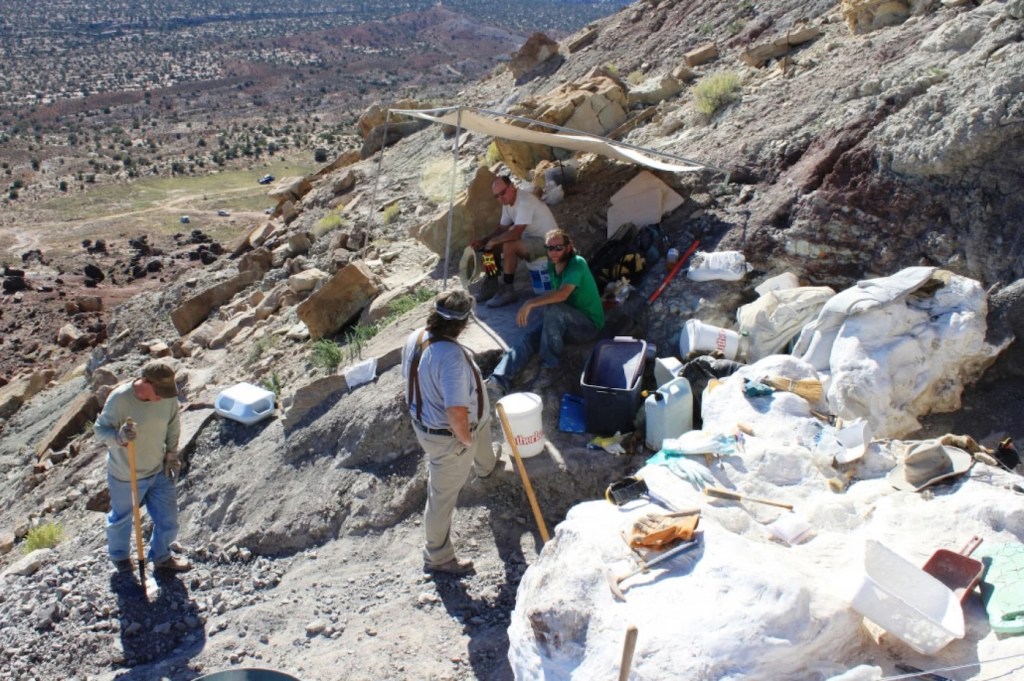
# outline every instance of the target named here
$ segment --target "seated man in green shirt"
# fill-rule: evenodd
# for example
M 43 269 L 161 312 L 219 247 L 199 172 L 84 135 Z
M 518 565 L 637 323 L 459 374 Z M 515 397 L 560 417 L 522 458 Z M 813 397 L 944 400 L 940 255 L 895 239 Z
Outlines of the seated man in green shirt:
M 565 341 L 577 343 L 595 340 L 605 323 L 602 301 L 597 285 L 585 259 L 575 252 L 570 236 L 562 230 L 552 230 L 545 235 L 545 244 L 549 261 L 548 270 L 554 289 L 530 299 L 522 305 L 517 314 L 517 325 L 526 328 L 526 333 L 503 357 L 487 381 L 489 395 L 503 396 L 511 386 L 513 380 L 532 355 L 540 352 L 540 372 L 532 387 L 539 390 L 549 387 L 557 375 L 563 347 Z

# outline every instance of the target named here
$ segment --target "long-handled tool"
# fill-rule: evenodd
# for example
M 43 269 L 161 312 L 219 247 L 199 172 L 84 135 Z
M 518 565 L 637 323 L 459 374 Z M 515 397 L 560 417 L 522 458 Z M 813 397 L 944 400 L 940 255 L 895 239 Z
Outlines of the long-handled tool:
M 650 560 L 643 561 L 638 567 L 619 577 L 613 577 L 609 574 L 608 576 L 609 586 L 616 600 L 625 601 L 625 596 L 621 584 L 625 581 L 636 575 L 647 571 L 655 565 L 670 558 L 689 550 L 697 546 L 699 542 L 696 540 L 682 543 L 670 549 Z
M 674 266 L 659 286 L 651 295 L 648 300 L 648 304 L 652 303 L 661 295 L 678 272 L 689 259 L 699 246 L 700 240 L 695 240 Z
M 618 681 L 627 681 L 630 671 L 638 634 L 638 628 L 632 624 L 627 627 Z
M 134 441 L 129 440 L 127 446 L 132 496 L 134 529 L 137 549 L 140 581 L 144 597 L 148 598 L 145 571 L 145 556 L 144 551 L 138 485 L 136 468 L 135 447 Z
M 709 496 L 740 501 L 747 501 L 780 507 L 792 511 L 794 505 L 761 498 L 753 497 L 720 488 L 705 488 L 704 493 Z
M 549 539 L 549 535 L 531 484 L 517 446 L 515 442 L 515 438 L 505 412 L 503 405 L 499 402 L 496 406 L 498 415 L 502 425 L 505 436 L 512 450 L 522 480 L 543 542 L 546 543 Z

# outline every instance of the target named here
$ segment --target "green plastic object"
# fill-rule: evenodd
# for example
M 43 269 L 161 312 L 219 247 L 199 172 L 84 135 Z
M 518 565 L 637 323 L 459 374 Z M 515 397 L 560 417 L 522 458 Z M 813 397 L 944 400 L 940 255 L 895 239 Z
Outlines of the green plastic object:
M 982 561 L 985 567 L 980 586 L 991 629 L 1000 634 L 1024 634 L 1024 543 L 1010 542 L 1011 543 L 984 545 L 975 552 L 974 557 Z

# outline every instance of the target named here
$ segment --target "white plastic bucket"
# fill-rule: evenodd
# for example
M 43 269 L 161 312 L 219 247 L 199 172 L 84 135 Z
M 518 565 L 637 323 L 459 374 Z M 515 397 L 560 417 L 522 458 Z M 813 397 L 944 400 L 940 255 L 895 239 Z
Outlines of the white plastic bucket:
M 543 451 L 546 442 L 543 430 L 542 415 L 542 400 L 536 393 L 512 393 L 498 400 L 504 411 L 519 454 L 523 458 L 528 458 L 536 455 Z
M 527 261 L 526 265 L 530 276 L 531 284 L 534 294 L 540 294 L 552 290 L 552 282 L 548 270 L 548 260 L 545 256 L 532 261 Z
M 680 336 L 679 346 L 680 350 L 680 357 L 684 358 L 691 352 L 696 350 L 705 351 L 719 351 L 723 353 L 726 359 L 734 360 L 739 349 L 740 335 L 734 331 L 710 325 L 704 324 L 698 320 L 692 319 L 686 322 Z

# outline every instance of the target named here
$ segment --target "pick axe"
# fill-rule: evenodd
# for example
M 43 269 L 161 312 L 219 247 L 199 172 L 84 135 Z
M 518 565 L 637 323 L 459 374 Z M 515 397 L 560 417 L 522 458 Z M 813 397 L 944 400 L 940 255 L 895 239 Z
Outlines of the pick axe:
M 133 507 L 133 517 L 138 559 L 139 576 L 144 598 L 148 598 L 145 571 L 145 561 L 138 486 L 136 466 L 135 447 L 134 441 L 129 440 L 127 444 Z M 126 421 L 134 426 L 134 420 L 130 418 Z
M 648 570 L 655 565 L 670 558 L 696 547 L 700 543 L 696 540 L 682 543 L 670 549 L 650 560 L 641 561 L 640 565 L 626 574 L 618 577 L 613 577 L 609 572 L 608 577 L 609 586 L 615 599 L 624 602 L 626 599 L 622 588 L 621 583 L 630 578 Z

